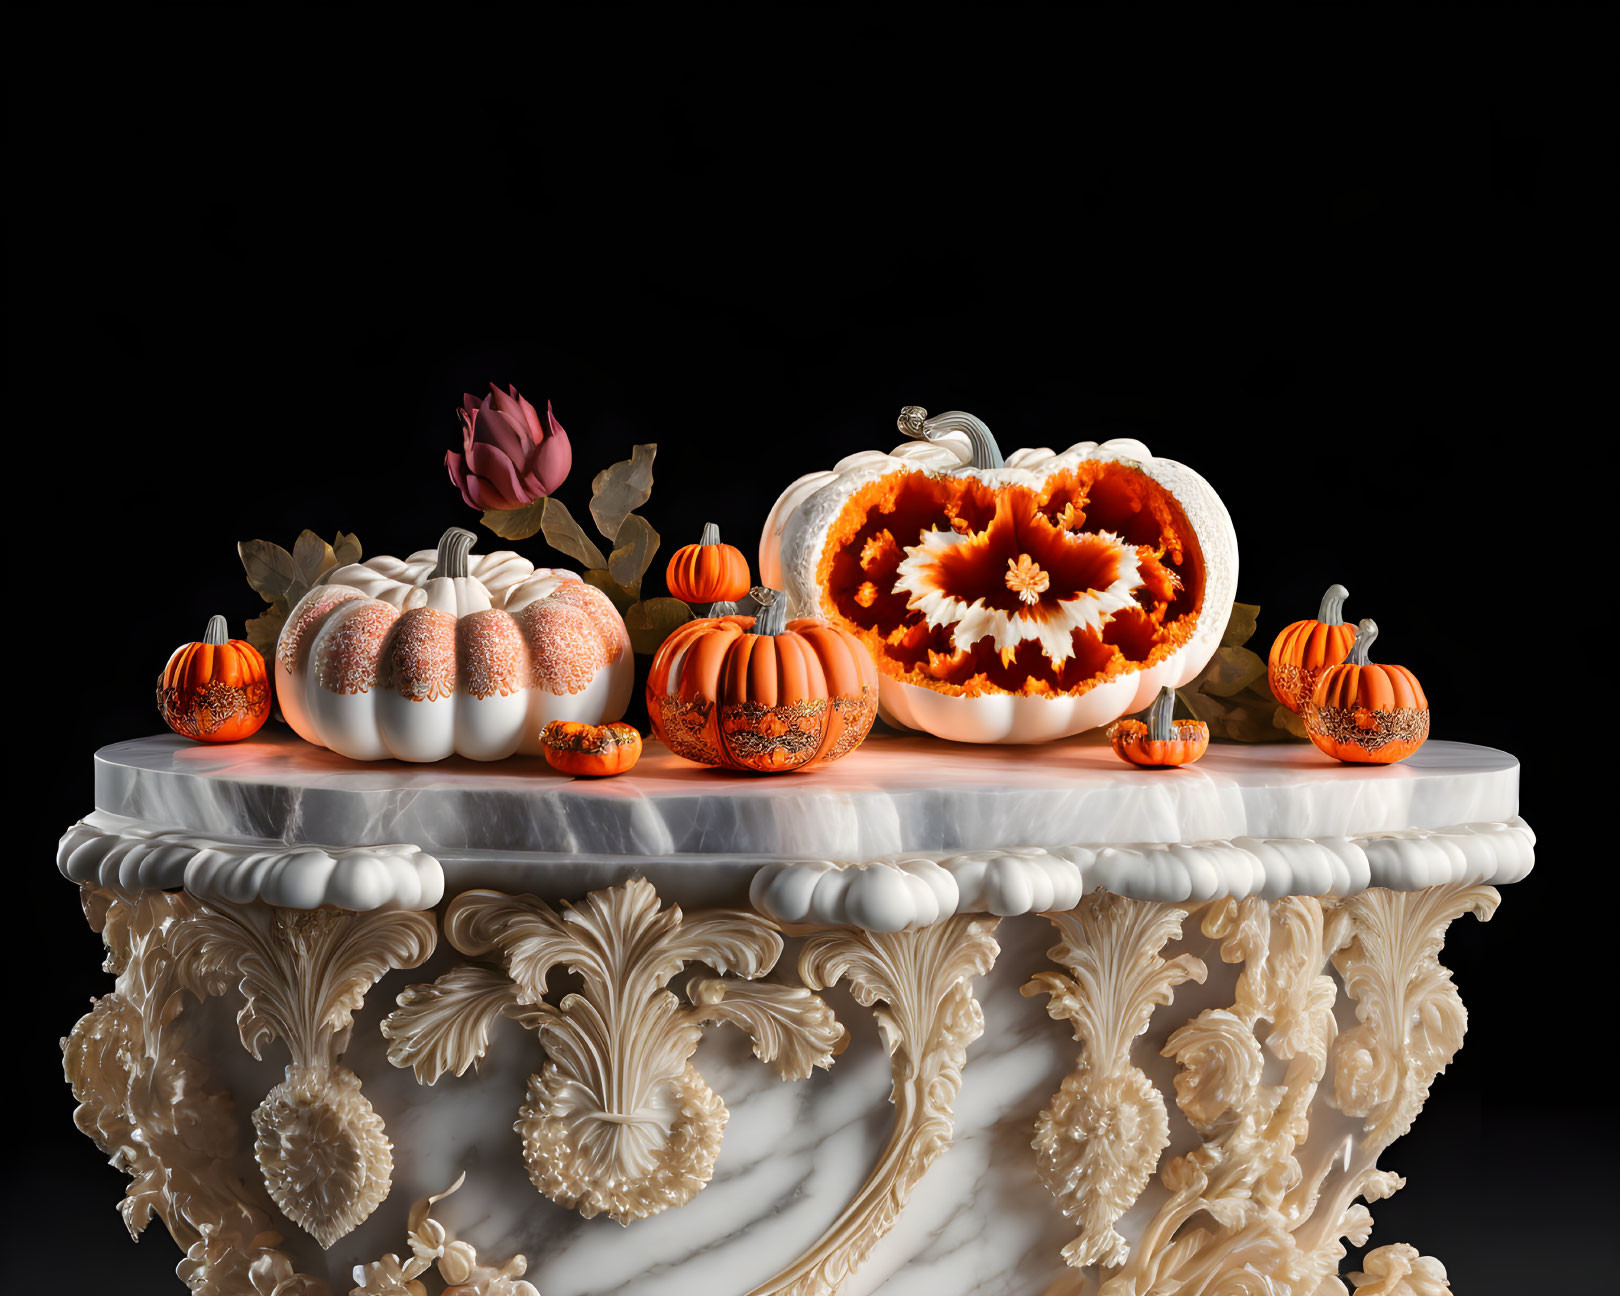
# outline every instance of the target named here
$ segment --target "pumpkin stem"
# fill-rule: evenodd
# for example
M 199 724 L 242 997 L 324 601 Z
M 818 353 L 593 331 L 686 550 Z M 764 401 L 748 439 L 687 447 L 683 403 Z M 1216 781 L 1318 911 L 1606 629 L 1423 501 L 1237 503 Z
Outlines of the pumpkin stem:
M 214 615 L 209 620 L 201 642 L 208 645 L 217 646 L 226 644 L 229 639 L 227 620 L 221 615 Z
M 713 546 L 721 543 L 718 525 L 712 522 L 704 524 L 699 543 L 702 546 Z
M 785 632 L 787 616 L 787 602 L 780 591 L 761 586 L 750 590 L 750 598 L 759 606 L 752 633 L 758 635 L 779 635 Z
M 452 527 L 443 534 L 437 546 L 437 562 L 430 575 L 430 579 L 445 577 L 462 578 L 468 576 L 468 556 L 478 537 L 466 528 Z
M 1340 584 L 1334 584 L 1327 589 L 1322 598 L 1317 619 L 1322 624 L 1334 626 L 1343 625 L 1342 607 L 1348 596 L 1348 590 Z
M 710 603 L 702 615 L 706 618 L 713 619 L 728 616 L 737 615 L 739 610 L 737 602 L 733 601 L 718 601 Z
M 1154 742 L 1167 742 L 1174 738 L 1172 720 L 1175 698 L 1175 690 L 1163 686 L 1148 710 L 1148 740 Z
M 1358 623 L 1357 632 L 1353 645 L 1346 659 L 1346 664 L 1360 666 L 1368 665 L 1368 651 L 1379 632 L 1376 623 L 1370 619 L 1363 619 Z
M 909 405 L 903 408 L 898 420 L 899 430 L 908 437 L 937 442 L 942 434 L 953 431 L 964 431 L 970 440 L 972 454 L 967 466 L 976 469 L 991 469 L 1004 467 L 1004 459 L 987 425 L 974 416 L 961 411 L 949 411 L 929 418 L 926 409 Z

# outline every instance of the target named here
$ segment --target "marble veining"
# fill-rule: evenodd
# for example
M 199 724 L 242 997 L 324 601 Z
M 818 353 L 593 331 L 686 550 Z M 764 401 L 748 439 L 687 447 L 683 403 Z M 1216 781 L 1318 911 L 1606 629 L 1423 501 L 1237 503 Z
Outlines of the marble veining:
M 199 747 L 168 736 L 114 744 L 96 755 L 96 812 L 63 837 L 58 866 L 74 880 L 187 889 L 240 902 L 256 896 L 287 907 L 432 907 L 444 893 L 477 887 L 568 895 L 642 876 L 684 905 L 752 903 L 781 922 L 834 922 L 890 932 L 967 911 L 1009 916 L 1071 907 L 1098 885 L 1137 899 L 1204 900 L 1220 895 L 1350 894 L 1373 885 L 1413 890 L 1447 881 L 1515 882 L 1533 867 L 1534 835 L 1517 814 L 1518 762 L 1501 751 L 1436 740 L 1396 767 L 1338 766 L 1303 744 L 1216 745 L 1197 767 L 1166 773 L 1127 769 L 1094 737 L 992 752 L 883 731 L 839 764 L 803 775 L 763 779 L 692 767 L 653 743 L 634 772 L 608 781 L 568 779 L 536 761 L 358 764 L 281 734 L 227 747 Z

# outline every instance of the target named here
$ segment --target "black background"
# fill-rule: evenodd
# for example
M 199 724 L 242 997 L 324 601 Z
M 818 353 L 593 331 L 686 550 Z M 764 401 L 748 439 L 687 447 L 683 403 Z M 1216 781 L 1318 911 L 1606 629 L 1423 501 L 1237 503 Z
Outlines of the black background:
M 1612 934 L 1593 836 L 1563 780 L 1604 767 L 1583 674 L 1601 666 L 1613 554 L 1590 442 L 1615 416 L 1599 378 L 1613 363 L 1614 106 L 1600 66 L 1604 35 L 1578 14 L 1460 11 L 1371 21 L 1333 13 L 1154 19 L 1134 28 L 1049 16 L 876 19 L 827 10 L 689 24 L 628 13 L 538 27 L 452 30 L 341 13 L 228 16 L 203 11 L 102 20 L 33 14 L 8 19 L 8 365 L 11 505 L 31 520 L 12 540 L 14 685 L 44 704 L 12 749 L 18 909 L 11 1003 L 18 1012 L 4 1181 L 25 1208 L 12 1259 L 77 1269 L 85 1292 L 170 1292 L 175 1253 L 157 1227 L 134 1252 L 112 1209 L 124 1182 L 72 1128 L 55 1042 L 109 980 L 52 857 L 58 833 L 91 807 L 91 751 L 156 727 L 150 683 L 171 649 L 222 610 L 236 629 L 261 606 L 240 576 L 235 540 L 357 531 L 369 555 L 428 546 L 448 523 L 474 523 L 442 470 L 460 395 L 495 380 L 554 403 L 576 452 L 562 498 L 582 515 L 593 473 L 644 440 L 660 444 L 650 517 L 667 539 L 653 571 L 710 516 L 747 552 L 781 486 L 856 449 L 891 447 L 901 404 L 975 411 L 1008 448 L 1128 435 L 1198 468 L 1225 497 L 1241 539 L 1240 599 L 1263 605 L 1258 648 L 1337 579 L 1384 629 L 1378 651 L 1424 679 L 1439 736 L 1503 746 L 1523 758 L 1522 811 L 1540 833 L 1540 865 L 1489 925 L 1456 923 L 1444 956 L 1473 1012 L 1466 1047 L 1412 1132 L 1383 1158 L 1411 1183 L 1377 1208 L 1373 1245 L 1403 1239 L 1444 1260 L 1463 1294 L 1598 1291 L 1614 1151 L 1598 1083 Z

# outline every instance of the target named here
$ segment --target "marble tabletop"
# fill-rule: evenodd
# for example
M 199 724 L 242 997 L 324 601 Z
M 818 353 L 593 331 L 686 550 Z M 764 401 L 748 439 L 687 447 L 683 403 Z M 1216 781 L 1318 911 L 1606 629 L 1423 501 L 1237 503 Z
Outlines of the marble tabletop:
M 639 871 L 707 900 L 737 889 L 736 867 L 748 868 L 753 901 L 785 921 L 848 921 L 885 926 L 926 921 L 962 909 L 1028 912 L 1079 900 L 1075 887 L 1101 885 L 1145 898 L 1181 899 L 1218 894 L 1343 893 L 1370 885 L 1425 886 L 1444 876 L 1511 882 L 1530 868 L 1534 836 L 1517 816 L 1519 763 L 1499 750 L 1437 740 L 1393 767 L 1341 765 L 1304 743 L 1215 744 L 1195 767 L 1150 772 L 1126 766 L 1097 734 L 1031 747 L 978 747 L 877 730 L 859 750 L 834 765 L 794 775 L 761 777 L 696 767 L 652 742 L 634 771 L 609 780 L 569 779 L 534 757 L 484 764 L 457 758 L 426 765 L 354 762 L 279 731 L 237 744 L 205 747 L 167 734 L 112 744 L 95 755 L 95 813 L 64 838 L 61 866 L 71 877 L 133 880 L 301 904 L 432 906 L 446 885 L 530 884 L 538 868 L 555 884 L 596 886 Z M 103 841 L 111 834 L 127 845 L 117 853 Z

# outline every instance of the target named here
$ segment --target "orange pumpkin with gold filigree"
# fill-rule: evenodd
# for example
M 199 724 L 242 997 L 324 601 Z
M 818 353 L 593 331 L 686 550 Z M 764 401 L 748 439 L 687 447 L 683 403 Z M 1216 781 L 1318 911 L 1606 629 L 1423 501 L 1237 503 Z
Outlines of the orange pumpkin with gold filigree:
M 1341 609 L 1349 593 L 1343 585 L 1333 584 L 1325 593 L 1321 601 L 1317 618 L 1295 621 L 1279 633 L 1270 650 L 1267 667 L 1268 682 L 1273 694 L 1281 704 L 1297 714 L 1309 701 L 1323 670 L 1344 661 L 1355 640 L 1355 628 L 1344 623 Z
M 271 713 L 271 691 L 265 663 L 259 651 L 246 641 L 229 638 L 225 618 L 216 615 L 210 619 L 203 640 L 177 647 L 158 680 L 156 697 L 158 708 L 168 726 L 178 734 L 197 741 L 216 743 L 237 741 L 254 735 Z
M 1353 645 L 1344 663 L 1326 668 L 1301 714 L 1308 737 L 1321 751 L 1342 761 L 1357 763 L 1393 763 L 1413 754 L 1427 739 L 1430 726 L 1429 703 L 1414 673 L 1402 666 L 1375 664 L 1368 661 L 1368 650 L 1379 632 L 1376 623 L 1369 619 L 1360 621 Z
M 835 760 L 855 749 L 868 733 L 876 716 L 878 680 L 873 661 L 857 637 L 816 617 L 787 621 L 785 602 L 777 591 L 759 588 L 751 591 L 760 615 L 697 619 L 680 627 L 660 646 L 650 669 L 646 698 L 653 732 L 674 754 L 701 764 L 762 773 L 788 772 Z
M 577 776 L 605 777 L 626 772 L 635 765 L 642 751 L 641 735 L 632 725 L 622 722 L 593 725 L 575 721 L 551 721 L 541 734 L 542 747 L 548 763 L 560 772 Z

